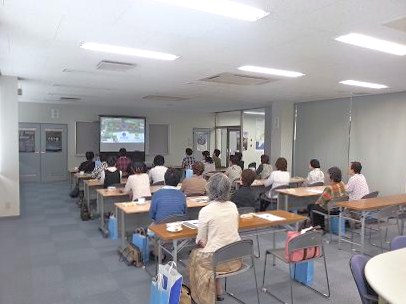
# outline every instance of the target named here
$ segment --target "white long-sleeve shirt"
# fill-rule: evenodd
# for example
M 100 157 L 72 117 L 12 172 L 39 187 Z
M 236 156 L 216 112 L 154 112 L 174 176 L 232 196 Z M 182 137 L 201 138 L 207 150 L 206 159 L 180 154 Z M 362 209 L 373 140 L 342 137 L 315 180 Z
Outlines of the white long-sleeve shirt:
M 271 190 L 266 194 L 268 198 L 277 198 L 277 194 L 272 193 L 272 189 L 279 186 L 285 185 L 289 185 L 290 179 L 290 173 L 286 171 L 282 171 L 278 170 L 277 171 L 273 171 L 269 177 L 269 178 L 264 181 L 264 187 L 268 187 L 272 185 Z
M 323 182 L 324 184 L 324 175 L 323 171 L 320 170 L 320 168 L 315 168 L 309 172 L 307 178 L 306 182 L 308 185 L 311 184 L 318 182 Z
M 369 193 L 369 188 L 366 181 L 365 177 L 361 174 L 353 174 L 355 175 L 351 176 L 345 188 L 347 193 L 349 194 L 349 200 L 356 200 L 360 199 L 365 195 Z

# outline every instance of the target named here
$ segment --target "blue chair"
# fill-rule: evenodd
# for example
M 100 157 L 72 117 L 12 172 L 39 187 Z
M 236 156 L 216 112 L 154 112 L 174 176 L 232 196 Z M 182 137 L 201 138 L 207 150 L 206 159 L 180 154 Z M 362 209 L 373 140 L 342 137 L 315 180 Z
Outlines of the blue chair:
M 390 244 L 390 248 L 391 250 L 395 250 L 403 248 L 406 248 L 406 236 L 397 236 L 393 238 Z
M 375 291 L 371 288 L 366 280 L 365 273 L 365 266 L 369 259 L 366 256 L 358 254 L 351 257 L 350 262 L 350 268 L 355 282 L 360 296 L 363 304 L 369 304 L 378 303 L 378 297 Z

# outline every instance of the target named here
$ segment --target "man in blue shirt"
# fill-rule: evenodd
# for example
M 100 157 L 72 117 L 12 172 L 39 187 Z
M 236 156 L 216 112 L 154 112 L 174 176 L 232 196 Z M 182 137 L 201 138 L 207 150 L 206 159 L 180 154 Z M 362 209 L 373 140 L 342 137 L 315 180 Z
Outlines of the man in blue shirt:
M 168 168 L 164 176 L 165 182 L 165 186 L 153 194 L 151 202 L 149 213 L 152 220 L 157 223 L 163 219 L 173 215 L 184 215 L 187 211 L 186 198 L 185 194 L 178 189 L 176 187 L 180 181 L 181 175 L 180 171 L 172 168 Z

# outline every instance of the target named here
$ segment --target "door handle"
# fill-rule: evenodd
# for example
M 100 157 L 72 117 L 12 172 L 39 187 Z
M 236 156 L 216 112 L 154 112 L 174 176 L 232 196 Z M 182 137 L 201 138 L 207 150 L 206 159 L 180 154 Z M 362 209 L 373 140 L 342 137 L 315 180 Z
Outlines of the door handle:
M 35 151 L 34 153 L 39 154 L 40 152 L 39 151 Z
M 41 151 L 41 154 L 45 154 L 46 152 L 45 151 Z

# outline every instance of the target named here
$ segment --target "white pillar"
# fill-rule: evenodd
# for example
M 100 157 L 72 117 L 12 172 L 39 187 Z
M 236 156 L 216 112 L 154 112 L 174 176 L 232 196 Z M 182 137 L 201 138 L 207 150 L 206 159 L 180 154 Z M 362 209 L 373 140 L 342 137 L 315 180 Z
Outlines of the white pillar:
M 19 157 L 18 134 L 18 112 L 17 89 L 17 77 L 5 76 L 0 76 L 0 217 L 9 216 L 20 216 L 19 178 Z

